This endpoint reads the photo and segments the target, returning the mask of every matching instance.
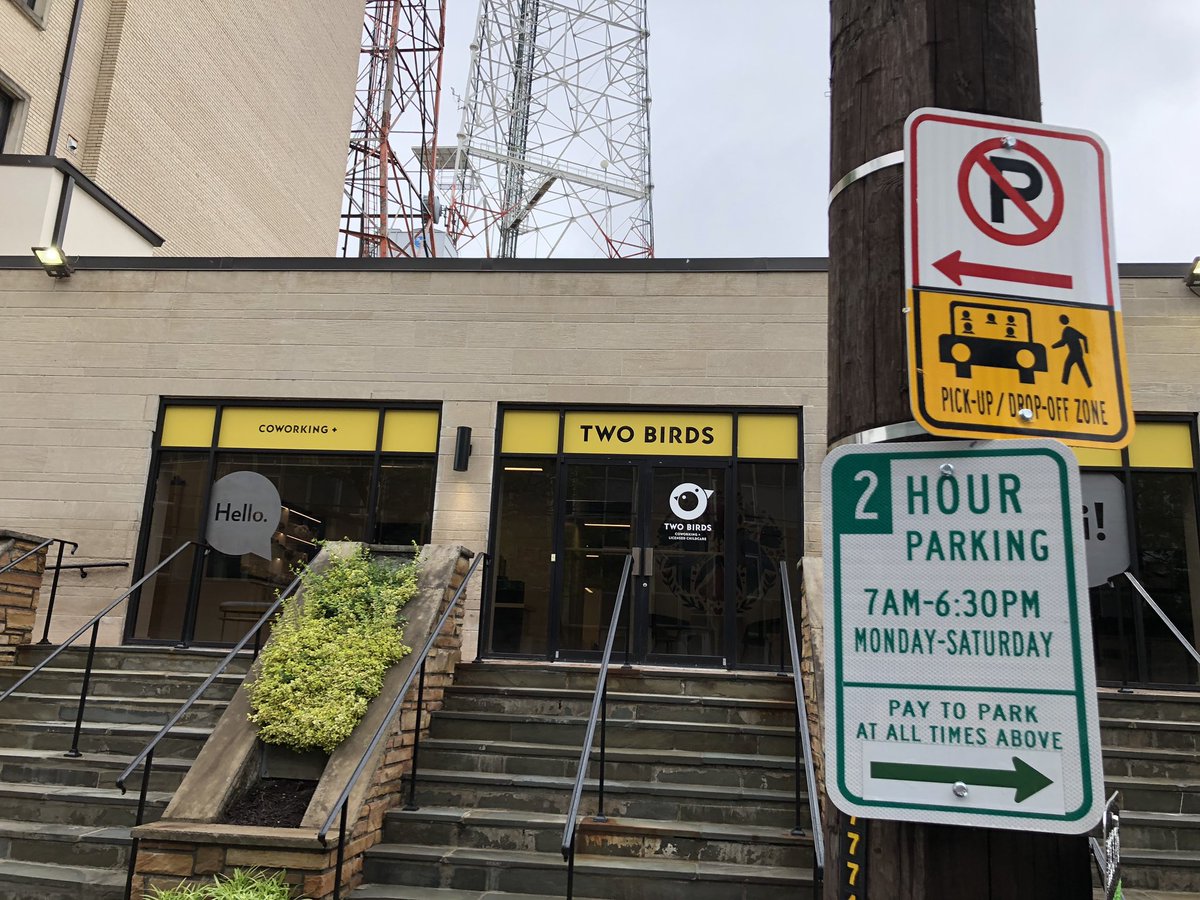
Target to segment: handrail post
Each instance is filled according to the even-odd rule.
[[[1121,693],[1133,693],[1132,689],[1128,687],[1129,679],[1129,650],[1126,638],[1123,604],[1123,592],[1114,584],[1113,586],[1116,592],[1118,618],[1118,637],[1120,646],[1122,675],[1121,685],[1117,692]]]
[[[348,800],[341,806],[339,836],[333,892],[333,900],[340,900],[343,873],[345,845],[347,828],[347,814]]]
[[[135,828],[143,823],[147,797],[147,793],[153,765],[153,748],[147,754],[144,761],[143,778],[139,793],[139,799],[135,821]],[[127,869],[126,900],[132,897],[132,888],[136,867],[136,860],[140,839],[133,835],[131,839]]]
[[[602,823],[609,821],[604,814],[604,795],[606,760],[607,687],[607,668],[602,676],[603,682],[601,705],[600,709],[601,719],[598,788],[598,812],[593,821]]]
[[[573,833],[569,851],[568,859],[567,882],[565,900],[572,900],[573,896],[573,885],[575,854],[575,836]]]
[[[46,645],[50,643],[48,636],[52,619],[65,546],[65,542],[59,538],[57,556],[47,608],[43,634],[38,645]]]
[[[415,728],[411,769],[410,774],[408,801],[403,810],[414,811],[420,809],[415,803],[415,796],[418,768],[419,747],[421,734],[423,699],[426,671],[426,660],[422,659],[418,684],[418,691],[416,709]]]
[[[64,755],[71,758],[77,758],[82,755],[78,748],[84,715],[87,696],[94,659],[100,621],[98,618],[93,625],[84,675],[81,690],[71,749]]]

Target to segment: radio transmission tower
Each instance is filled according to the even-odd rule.
[[[447,228],[460,253],[501,257],[586,256],[598,253],[611,258],[653,257],[649,144],[649,90],[647,76],[647,25],[645,0],[481,0],[461,129],[454,159]]]
[[[434,246],[432,224],[436,216],[434,178],[446,0],[367,0],[341,218],[339,253],[343,256],[433,256],[439,248]]]

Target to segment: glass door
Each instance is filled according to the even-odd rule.
[[[614,646],[619,654],[628,646],[633,661],[714,665],[726,658],[729,589],[725,553],[728,542],[726,515],[729,467],[645,462],[589,463],[568,462],[564,466],[561,530],[557,553],[556,656],[562,659],[593,658],[603,651],[626,557],[633,555],[632,576]]]
[[[728,466],[650,464],[643,470],[647,499],[641,546],[645,547],[641,561],[636,621],[644,623],[638,634],[644,636],[643,656],[649,662],[688,662],[704,665],[720,664],[725,657],[727,612],[726,522]]]

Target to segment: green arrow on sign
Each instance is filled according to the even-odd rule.
[[[961,782],[977,786],[1011,787],[1016,789],[1015,802],[1020,803],[1052,784],[1052,780],[1014,755],[1012,770],[928,765],[876,761],[871,763],[871,776],[876,779],[945,783]]]

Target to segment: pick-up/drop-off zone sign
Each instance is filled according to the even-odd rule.
[[[910,115],[905,128],[907,310],[910,384],[914,417],[931,433],[965,437],[1012,435],[1056,437],[1072,444],[1113,448],[1127,445],[1133,428],[1125,365],[1106,149],[1100,138],[1086,131],[939,109],[919,109]]]
[[[828,455],[822,472],[825,509],[825,656],[826,788],[837,807],[850,815],[933,823],[1071,833],[1085,833],[1099,820],[1104,804],[1087,582],[1079,517],[1080,493],[1078,466],[1070,450],[1052,439],[847,446]]]

